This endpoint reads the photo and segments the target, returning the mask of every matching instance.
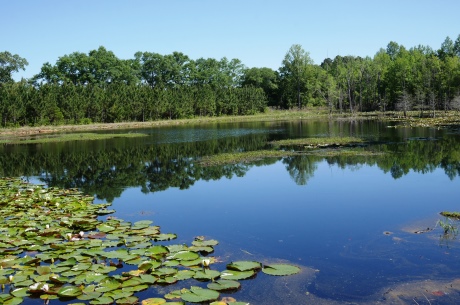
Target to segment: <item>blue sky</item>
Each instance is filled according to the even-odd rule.
[[[77,0],[0,0],[2,11],[0,22],[0,51],[7,51],[25,58],[30,62],[26,72],[15,73],[15,79],[22,77],[31,77],[39,72],[44,62],[54,64],[59,57],[77,51],[86,53],[102,45],[122,59],[133,58],[136,51],[145,51],[168,54],[178,50],[193,59],[203,58],[239,58],[247,67],[267,67],[277,70],[281,65],[282,59],[292,44],[301,44],[317,65],[324,59],[338,55],[372,56],[381,48],[394,41],[408,48],[421,44],[437,49],[448,35],[454,41],[460,33],[460,0],[388,0],[382,1],[366,0],[324,0],[320,1],[298,0],[163,0]]]

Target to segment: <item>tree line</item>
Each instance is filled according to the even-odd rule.
[[[455,41],[447,37],[438,50],[421,45],[407,49],[393,41],[379,50],[373,57],[341,56],[326,59],[319,65],[314,64],[308,53],[298,44],[292,45],[276,71],[270,68],[248,68],[238,59],[226,59],[201,58],[194,60],[180,52],[165,55],[149,52],[137,52],[132,59],[120,59],[113,52],[100,47],[87,53],[76,52],[59,57],[55,64],[45,63],[38,74],[30,78],[15,82],[12,75],[27,66],[27,60],[6,51],[0,53],[0,100],[1,122],[2,126],[73,123],[133,121],[186,118],[198,116],[243,115],[264,111],[267,106],[283,109],[302,108],[309,106],[327,107],[331,112],[386,111],[393,110],[400,111],[419,110],[421,115],[434,115],[435,110],[460,110],[460,34]]]

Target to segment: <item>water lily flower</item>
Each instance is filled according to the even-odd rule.
[[[48,223],[45,227],[47,228],[45,229],[49,229],[50,227],[50,225]]]
[[[11,283],[13,281],[14,277],[13,275],[9,275],[8,279],[9,277],[9,282]]]
[[[202,260],[202,264],[204,267],[208,267],[210,265],[211,261],[210,259],[204,259]]]

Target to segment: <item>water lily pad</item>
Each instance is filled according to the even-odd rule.
[[[287,264],[272,264],[270,265],[265,265],[262,271],[266,274],[278,276],[283,276],[295,274],[301,271],[299,267]]]
[[[144,284],[153,284],[155,283],[157,279],[156,277],[149,274],[142,274],[141,273],[140,278]]]
[[[101,297],[102,293],[98,292],[86,292],[88,293],[84,293],[76,297],[78,298],[76,299],[89,301],[92,300],[99,299]]]
[[[142,305],[160,305],[166,303],[166,300],[162,298],[148,298],[150,299],[146,299],[141,302]]]
[[[217,281],[210,283],[207,286],[207,288],[218,291],[223,291],[234,290],[239,289],[241,285],[239,282],[232,280],[217,280]]]
[[[114,230],[115,230],[115,228],[106,224],[101,224],[95,227],[101,232],[105,232],[104,233],[110,232]]]
[[[194,276],[192,277],[198,280],[212,280],[218,278],[221,274],[219,271],[207,269],[202,270],[196,271]]]
[[[140,284],[140,285],[128,287],[123,288],[124,291],[131,292],[137,292],[142,291],[148,289],[149,286],[145,284]]]
[[[111,304],[115,301],[110,297],[102,296],[97,299],[90,301],[90,304],[95,305],[106,305]]]
[[[6,305],[17,305],[23,303],[23,298],[18,297],[15,297],[5,300],[3,304]]]
[[[191,270],[180,270],[173,276],[179,280],[184,280],[192,278],[195,274],[195,272]]]
[[[221,273],[221,277],[222,279],[235,280],[240,280],[247,279],[253,276],[254,276],[255,272],[253,270],[243,271],[230,270],[226,270],[222,272]]]
[[[82,290],[78,287],[72,286],[63,286],[57,293],[57,295],[60,297],[76,297],[82,294]]]
[[[220,295],[217,291],[216,291],[195,286],[192,286],[189,291],[186,292],[181,295],[182,300],[189,302],[197,303],[214,301],[218,299]]]
[[[15,289],[9,293],[15,297],[25,297],[29,295],[29,288],[27,287],[21,287],[23,288],[19,288]]]
[[[116,300],[116,304],[121,305],[126,305],[137,304],[138,302],[138,298],[134,296],[131,296],[122,298]]]
[[[219,242],[216,240],[194,240],[192,243],[193,246],[201,247],[212,246],[210,247],[218,245]]]
[[[40,275],[48,274],[51,273],[51,269],[50,266],[38,266],[37,269],[37,273]]]
[[[99,283],[99,284],[95,291],[100,292],[106,292],[114,290],[119,288],[120,286],[121,288],[121,283],[117,280],[111,277],[109,277],[104,279]]]
[[[146,220],[141,220],[143,221],[138,221],[133,224],[132,227],[133,230],[138,230],[146,228],[150,226],[153,222],[154,221]]]
[[[195,260],[199,258],[200,257],[198,253],[190,251],[182,251],[175,253],[172,255],[167,257],[167,259],[185,260],[188,261]]]
[[[201,257],[194,260],[189,260],[191,261],[184,260],[180,261],[180,264],[185,267],[198,266],[202,264],[202,259]]]
[[[227,264],[227,268],[233,270],[241,271],[256,270],[261,269],[261,263],[253,261],[237,261],[229,264]]]
[[[154,237],[154,240],[157,241],[167,241],[178,238],[176,234],[169,233],[167,234],[159,234]]]

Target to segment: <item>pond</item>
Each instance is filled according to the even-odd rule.
[[[387,123],[372,121],[311,121],[239,123],[169,127],[116,131],[142,133],[147,136],[140,138],[118,138],[107,140],[25,145],[5,145],[0,148],[0,176],[21,176],[30,181],[65,188],[77,188],[96,197],[96,203],[111,202],[116,216],[127,221],[152,220],[163,232],[176,233],[178,237],[173,243],[188,243],[200,235],[220,241],[213,254],[223,266],[231,261],[248,260],[289,263],[303,268],[299,274],[283,277],[272,277],[258,272],[257,278],[242,281],[242,288],[229,296],[253,304],[376,304],[391,304],[399,302],[411,304],[452,304],[460,301],[460,249],[456,234],[445,235],[437,222],[445,218],[438,214],[442,211],[459,211],[460,179],[460,132],[456,129],[393,127]],[[307,137],[340,137],[356,136],[371,144],[361,149],[374,152],[368,155],[306,154],[216,166],[202,166],[198,161],[204,156],[269,149],[271,141]],[[156,287],[136,294],[142,298],[161,296],[177,288],[173,285]],[[76,301],[51,301],[55,304],[73,303]],[[35,304],[38,300],[28,300],[23,304]]]

